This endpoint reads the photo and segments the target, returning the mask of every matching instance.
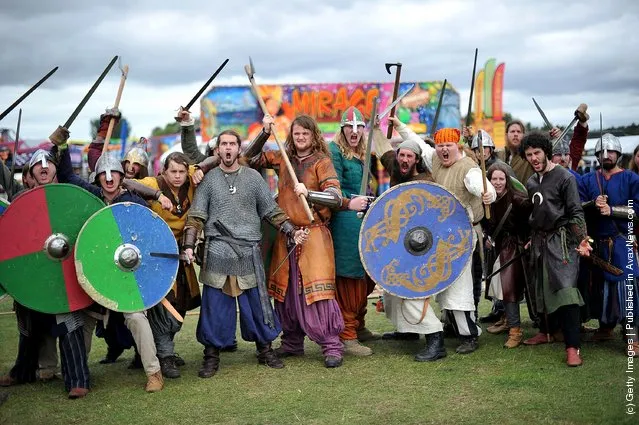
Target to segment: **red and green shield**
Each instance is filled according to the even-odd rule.
[[[171,289],[177,275],[179,260],[179,254],[177,242],[169,226],[155,213],[148,208],[139,204],[125,202],[111,205],[100,210],[87,220],[79,234],[75,250],[75,260],[78,279],[85,291],[98,303],[112,310],[122,312],[139,312],[150,308],[161,302]]]
[[[10,203],[4,199],[0,199],[0,217],[8,207]],[[0,283],[0,285],[0,301],[6,297],[6,292],[2,287]]]
[[[80,187],[68,184],[50,184],[33,189],[18,196],[0,218],[0,233],[3,247],[0,251],[0,281],[5,290],[20,304],[37,311],[53,314],[75,311],[85,308],[93,302],[78,284],[74,263],[74,246],[81,227],[90,216],[105,205],[101,200]]]

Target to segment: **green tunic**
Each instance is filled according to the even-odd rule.
[[[358,243],[359,239],[359,233],[362,222],[355,211],[345,210],[333,211],[330,227],[334,244],[336,276],[358,279],[364,278],[365,274],[359,255]],[[329,148],[333,164],[339,180],[344,198],[348,198],[359,193],[363,172],[363,162],[356,158],[346,159],[340,151],[337,143],[331,142]]]

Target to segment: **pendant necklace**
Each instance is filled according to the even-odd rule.
[[[224,174],[224,175],[228,188],[230,194],[234,194],[237,192],[237,188],[235,185],[235,183],[237,179],[239,174],[239,170],[229,174],[225,173]],[[229,183],[228,178],[231,174],[233,175],[233,179],[231,183]]]

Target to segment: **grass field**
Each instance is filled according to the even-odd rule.
[[[325,369],[318,345],[307,341],[305,358],[285,359],[286,368],[274,370],[256,364],[254,345],[241,341],[237,353],[222,353],[220,372],[210,380],[197,378],[203,348],[194,339],[197,315],[188,315],[175,347],[187,363],[179,379],[166,381],[164,391],[154,394],[144,393],[145,375],[139,371],[130,372],[126,367],[133,353],[129,349],[115,365],[101,365],[97,362],[106,354],[103,340],[95,339],[89,361],[92,377],[92,392],[83,400],[67,400],[62,381],[18,386],[0,390],[11,394],[0,408],[0,424],[298,424],[508,424],[608,424],[639,423],[636,417],[625,414],[626,357],[620,340],[596,345],[585,343],[583,347],[584,367],[570,368],[565,366],[563,345],[557,344],[508,350],[502,348],[504,337],[484,333],[480,338],[480,350],[470,355],[455,355],[456,339],[447,339],[448,358],[434,363],[413,362],[413,356],[424,344],[424,340],[403,343],[379,341],[369,344],[376,353],[368,358],[346,357],[343,368]],[[0,371],[7,372],[14,362],[17,344],[15,316],[0,314]],[[369,329],[388,332],[392,327],[382,314],[375,312],[373,306],[367,317]],[[10,311],[10,301],[0,301],[0,311]],[[526,321],[526,336],[535,332]],[[482,312],[488,309],[488,302],[482,301]]]

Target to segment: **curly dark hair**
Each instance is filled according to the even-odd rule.
[[[543,150],[543,151],[548,159],[552,158],[552,144],[548,135],[541,132],[533,132],[528,134],[522,139],[521,146],[521,152],[525,154],[526,149],[531,148],[537,148]]]

